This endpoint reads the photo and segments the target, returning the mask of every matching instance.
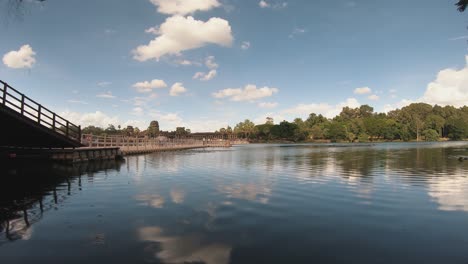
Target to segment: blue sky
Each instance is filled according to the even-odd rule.
[[[171,130],[178,126],[186,126],[195,131],[210,131],[228,124],[232,126],[246,118],[262,124],[267,116],[272,116],[276,122],[307,116],[311,111],[333,117],[344,106],[372,105],[378,111],[386,111],[416,101],[438,104],[468,105],[468,69],[467,64],[468,14],[457,12],[453,1],[427,0],[423,1],[345,0],[330,1],[186,0],[104,0],[87,3],[80,1],[48,1],[41,4],[27,3],[23,18],[6,18],[6,12],[1,12],[0,78],[48,107],[82,125],[133,124],[144,129],[152,119],[159,119],[162,129]]]

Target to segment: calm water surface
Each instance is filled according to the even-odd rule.
[[[235,263],[468,263],[468,161],[460,162],[456,158],[468,155],[468,146],[462,143],[408,144],[378,144],[370,146],[252,145],[221,149],[196,150],[128,157],[124,163],[93,163],[72,167],[57,165],[2,165],[0,203],[0,263]]]

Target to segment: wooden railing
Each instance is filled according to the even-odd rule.
[[[1,105],[17,112],[23,116],[41,125],[76,141],[80,141],[81,137],[81,127],[72,123],[41,105],[15,89],[6,83],[0,80],[0,105]]]
[[[103,147],[120,147],[124,152],[126,149],[139,150],[149,150],[170,149],[198,147],[231,147],[231,141],[221,140],[203,140],[186,138],[184,139],[174,139],[142,138],[122,136],[97,136],[89,134],[83,134],[81,140],[82,146],[98,148]]]

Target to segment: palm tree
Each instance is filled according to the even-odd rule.
[[[459,0],[459,2],[455,5],[457,6],[459,11],[461,12],[465,11],[466,7],[467,9],[468,4],[468,0]]]

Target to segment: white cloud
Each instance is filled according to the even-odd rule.
[[[183,126],[182,121],[183,121],[181,117],[176,113],[163,113],[159,111],[154,111],[149,114],[152,118],[153,118],[158,120],[161,124],[165,124],[167,128],[168,127],[172,127],[174,128],[178,126]]]
[[[449,177],[439,177],[433,180],[429,180],[428,187],[429,185],[428,192],[429,196],[436,202],[439,204],[438,209],[444,211],[453,211],[468,212],[468,195],[466,191],[467,185],[465,173],[462,168],[456,168],[453,172],[451,171],[450,175],[446,175]]]
[[[203,72],[196,72],[193,77],[193,79],[198,79],[204,81],[208,81],[216,77],[217,73],[217,70],[216,70],[219,66],[215,61],[215,57],[213,56],[208,56],[205,60],[205,66],[211,70],[207,73]]]
[[[286,8],[288,4],[287,2],[279,2],[273,3],[273,4],[268,2],[264,0],[262,0],[259,2],[259,6],[262,8],[266,8],[279,9]]]
[[[110,116],[100,111],[85,113],[73,112],[69,111],[65,111],[60,114],[61,116],[75,124],[80,125],[83,127],[90,126],[95,126],[105,128],[110,124],[112,124],[116,126],[120,125],[123,127],[130,125],[134,127],[138,127],[142,129],[146,129],[149,125],[149,120],[129,120],[123,121],[117,116]]]
[[[468,35],[463,35],[465,36],[454,37],[456,38],[451,38],[448,40],[454,41],[459,40],[463,40],[468,39]]]
[[[35,57],[33,57],[37,54],[35,53],[30,45],[24,45],[17,51],[11,51],[7,53],[3,56],[3,62],[7,67],[16,69],[27,68],[32,68],[36,61]]]
[[[167,87],[167,84],[162,80],[156,79],[154,79],[150,81],[138,82],[133,85],[133,87],[138,91],[136,92],[145,93],[149,93],[153,91],[153,89],[158,88],[163,88]]]
[[[66,101],[69,103],[76,104],[80,104],[87,105],[88,103],[84,101],[71,99]]]
[[[215,62],[215,57],[213,56],[208,56],[205,60],[205,65],[210,69],[216,69],[220,66]]]
[[[96,95],[96,97],[101,98],[111,99],[115,98],[115,96],[111,94],[113,93],[110,91]]]
[[[174,16],[169,18],[158,28],[154,28],[146,30],[158,36],[147,45],[138,46],[133,52],[135,60],[142,61],[153,59],[159,60],[163,55],[177,55],[184,51],[199,48],[209,44],[214,44],[226,47],[231,46],[233,39],[231,28],[228,21],[217,17],[211,18],[206,22],[194,19],[193,17]]]
[[[372,93],[372,90],[368,87],[359,87],[361,88],[357,88],[354,90],[354,94],[365,95],[363,94],[368,94]]]
[[[371,94],[373,95],[369,95],[367,98],[370,100],[376,101],[380,99],[381,98],[377,95],[375,94]]]
[[[150,0],[151,3],[158,7],[157,11],[162,14],[179,15],[185,15],[193,13],[197,11],[207,11],[222,5],[216,0]]]
[[[421,101],[431,104],[446,105],[452,105],[456,107],[460,107],[468,104],[468,56],[466,56],[466,64],[464,68],[460,69],[445,69],[440,71],[434,81],[428,84],[427,88],[424,95],[421,99]]]
[[[287,109],[283,111],[285,114],[298,115],[302,117],[307,117],[311,113],[321,114],[328,118],[332,118],[339,114],[342,110],[342,108],[347,106],[351,108],[356,108],[360,106],[360,103],[354,98],[348,98],[347,100],[336,105],[331,105],[327,103],[298,104],[297,106]]]
[[[143,97],[134,97],[133,99],[129,100],[121,100],[128,103],[132,103],[135,106],[145,106],[151,101],[156,98],[157,98],[157,94],[156,93],[152,93],[147,96]]]
[[[144,109],[141,107],[136,107],[132,109],[132,114],[138,116],[142,116],[144,113]]]
[[[259,6],[262,8],[265,8],[270,7],[270,4],[263,0],[259,2]]]
[[[393,110],[400,109],[403,107],[407,106],[413,103],[415,103],[415,101],[407,99],[402,99],[402,100],[394,104],[388,104],[384,105],[383,110],[383,112],[387,113]]]
[[[187,90],[184,86],[183,88],[183,84],[179,82],[173,84],[170,90],[170,96],[178,96],[183,93],[187,92]]]
[[[180,60],[176,60],[173,62],[179,65],[187,66],[196,65],[198,66],[202,65],[198,62],[185,59],[178,59]]]
[[[82,113],[66,111],[60,114],[61,116],[75,124],[80,125],[83,127],[89,126],[91,125],[101,127],[106,127],[110,124],[116,125],[120,123],[119,117],[111,117],[99,111],[92,113]]]
[[[106,87],[112,84],[111,82],[105,81],[100,81],[102,82],[98,82],[97,85],[100,87]]]
[[[251,44],[249,41],[243,41],[241,45],[241,49],[246,50],[250,48]]]
[[[261,108],[274,108],[278,106],[278,103],[276,102],[262,102],[257,105]]]
[[[214,78],[217,74],[217,70],[210,70],[208,73],[200,72],[195,73],[195,76],[194,74],[193,79],[198,79],[202,81],[208,81]]]
[[[271,88],[267,87],[257,88],[256,85],[249,84],[243,88],[229,88],[213,93],[213,97],[218,98],[230,98],[231,101],[255,101],[255,100],[271,96],[279,91],[277,88]]]

